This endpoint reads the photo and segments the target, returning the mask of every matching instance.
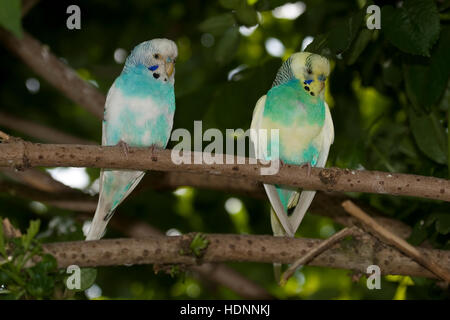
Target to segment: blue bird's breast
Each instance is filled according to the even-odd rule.
[[[133,146],[146,146],[155,145],[161,148],[165,147],[169,138],[173,123],[173,118],[175,110],[175,98],[173,85],[169,82],[154,79],[151,72],[146,69],[143,65],[124,72],[117,78],[108,95],[105,111],[105,117],[104,122],[107,145],[115,145],[121,140]]]

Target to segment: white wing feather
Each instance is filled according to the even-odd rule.
[[[261,144],[261,142],[258,138],[258,129],[260,129],[265,104],[266,100],[266,94],[258,100],[254,110],[251,125],[250,140],[252,143],[254,148],[256,159],[266,159],[265,154],[267,147]],[[275,186],[268,184],[263,184],[270,202],[277,216],[279,221],[285,230],[286,234],[290,236],[294,236],[288,216],[282,204],[278,194],[276,190]]]
[[[120,180],[125,184],[131,182],[130,188],[126,191],[121,200],[120,203],[113,204],[110,198],[105,195],[102,190],[103,188],[105,176],[105,171],[103,168],[100,173],[99,182],[99,200],[86,240],[97,240],[101,238],[105,232],[108,223],[115,209],[134,189],[144,176],[145,172],[141,171],[123,170],[107,170],[108,173],[120,176]],[[105,114],[112,103],[116,101],[114,97],[117,90],[114,83],[109,90],[107,96],[105,104]],[[106,127],[105,122],[102,123],[102,145],[110,145],[107,140]]]
[[[328,156],[330,147],[334,140],[334,127],[328,105],[325,102],[325,120],[324,125],[320,134],[317,138],[321,140],[321,148],[318,159],[316,167],[324,167],[326,163]],[[315,195],[316,191],[302,191],[297,205],[293,213],[289,218],[290,223],[292,228],[295,232],[298,228]]]

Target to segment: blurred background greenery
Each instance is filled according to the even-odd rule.
[[[23,28],[48,46],[54,53],[105,94],[122,69],[124,60],[133,47],[143,41],[159,37],[172,38],[180,48],[176,68],[176,111],[174,128],[193,130],[193,120],[203,120],[203,129],[249,128],[254,104],[269,89],[281,62],[297,51],[304,50],[319,53],[330,58],[332,66],[326,98],[331,108],[336,134],[327,166],[420,174],[445,178],[449,176],[449,137],[450,9],[449,1],[416,0],[394,1],[355,1],[308,0],[293,2],[273,0],[170,1],[166,0],[94,1],[42,1],[21,21]],[[269,202],[222,192],[183,187],[171,192],[159,192],[147,189],[137,192],[122,204],[119,210],[122,218],[140,220],[172,235],[186,232],[270,234]],[[383,277],[381,290],[367,290],[364,277],[354,283],[350,271],[313,267],[302,267],[284,288],[278,287],[272,278],[272,265],[251,263],[228,264],[278,297],[285,299],[448,299],[448,292],[437,287],[434,280],[395,276]],[[87,140],[101,142],[101,123],[83,108],[62,95],[0,45],[0,111],[60,130]],[[187,299],[196,298],[240,298],[230,290],[203,282],[189,273],[175,276],[154,273],[151,266],[118,266],[99,269],[95,285],[85,292],[76,293],[75,298]],[[348,194],[369,204],[389,217],[400,220],[414,228],[409,241],[416,246],[426,240],[435,248],[450,249],[450,204],[437,201],[366,194]],[[8,218],[23,231],[31,219],[41,219],[41,237],[45,242],[83,239],[83,224],[76,219],[77,212],[59,209],[44,203],[16,197],[7,192],[0,192],[0,215]],[[87,192],[95,192],[99,170],[56,168],[49,171],[54,178]],[[309,213],[296,235],[302,237],[326,238],[341,228],[333,220]],[[382,30],[369,30],[366,26],[366,7],[374,3],[381,7]],[[81,9],[81,30],[68,30],[66,8],[77,3]],[[0,127],[5,132],[34,141],[33,137]],[[124,236],[110,227],[105,237],[110,238]],[[5,25],[6,2],[2,1],[3,19]]]

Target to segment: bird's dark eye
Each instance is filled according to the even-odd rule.
[[[157,59],[161,58],[160,57],[160,55],[158,54],[154,54],[154,58]]]
[[[312,70],[311,69],[307,69],[307,73],[310,74],[312,74]]]

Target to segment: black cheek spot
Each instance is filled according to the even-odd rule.
[[[307,92],[308,91],[311,89],[307,86],[304,86],[304,88]]]
[[[310,92],[311,96],[314,96],[314,92]]]
[[[167,81],[167,78],[164,78],[164,81]]]
[[[157,73],[153,73],[153,77],[156,79],[158,79],[160,76],[161,75]]]

